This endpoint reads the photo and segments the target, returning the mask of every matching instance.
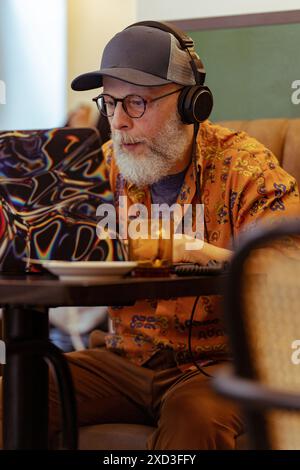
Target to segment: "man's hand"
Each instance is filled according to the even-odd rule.
[[[223,248],[217,247],[201,240],[196,239],[187,235],[183,235],[180,239],[173,238],[173,262],[175,263],[182,262],[197,263],[201,265],[205,265],[211,260],[215,260],[219,262],[228,261],[231,257],[233,253],[229,250]]]

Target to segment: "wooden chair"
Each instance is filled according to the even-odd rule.
[[[280,225],[262,229],[249,237],[241,246],[233,258],[226,296],[226,317],[234,359],[234,370],[218,376],[215,380],[215,386],[218,391],[229,398],[240,401],[245,411],[252,449],[300,449],[300,263],[300,217]]]

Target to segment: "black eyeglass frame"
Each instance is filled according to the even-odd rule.
[[[138,119],[142,117],[145,113],[147,108],[147,104],[153,102],[157,101],[163,98],[179,92],[183,90],[185,88],[183,87],[180,88],[172,91],[163,95],[154,98],[149,100],[144,99],[144,98],[139,95],[133,94],[126,95],[125,97],[121,98],[116,98],[109,94],[103,93],[92,99],[96,104],[98,110],[103,116],[108,117],[113,117],[118,102],[121,102],[124,110],[129,117],[133,119]],[[141,99],[144,105],[144,110],[140,116],[131,116],[128,111],[125,102],[126,99],[132,96],[137,97]],[[114,108],[113,113],[109,115],[104,112],[103,111],[98,102],[98,100],[105,96],[109,96],[114,102]]]

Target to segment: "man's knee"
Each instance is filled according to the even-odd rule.
[[[242,427],[239,413],[230,402],[224,400],[210,392],[199,389],[198,394],[196,389],[192,394],[190,390],[182,388],[180,391],[167,394],[162,406],[157,430],[151,437],[148,442],[149,448],[155,449],[235,449],[235,438],[241,431]]]
[[[211,402],[206,399],[204,403],[200,397],[194,396],[187,394],[178,394],[175,393],[167,399],[164,403],[161,410],[161,419],[171,423],[174,422],[181,426],[187,427],[191,430],[199,431],[204,430],[208,430],[213,427],[213,407]]]

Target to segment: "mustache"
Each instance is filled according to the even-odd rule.
[[[129,134],[122,132],[122,133],[114,131],[111,135],[115,143],[120,144],[118,145],[126,144],[145,143],[149,140],[148,139],[144,137],[135,137]]]

